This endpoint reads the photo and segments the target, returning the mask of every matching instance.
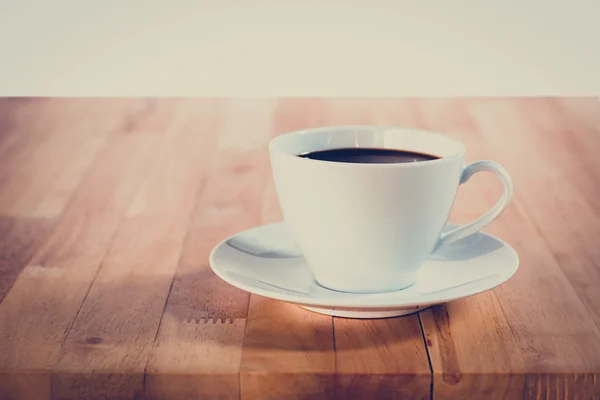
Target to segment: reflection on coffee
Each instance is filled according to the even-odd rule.
[[[410,163],[424,161],[434,160],[440,158],[436,156],[416,152],[392,149],[374,148],[338,148],[311,152],[298,155],[299,157],[317,160],[334,162],[368,164]]]

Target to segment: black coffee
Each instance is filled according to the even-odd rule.
[[[408,163],[432,160],[438,159],[439,157],[431,155],[415,152],[391,149],[371,148],[338,148],[312,152],[298,155],[299,157],[325,161],[349,163],[379,164],[396,163]]]

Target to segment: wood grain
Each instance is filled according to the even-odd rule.
[[[143,161],[136,159],[124,168],[120,165],[124,158],[129,158],[132,146],[149,145],[149,143],[136,143],[128,139],[107,149],[86,181],[79,189],[69,208],[48,240],[39,250],[22,272],[0,307],[0,325],[7,348],[2,353],[1,365],[15,367],[21,365],[47,367],[55,363],[55,356],[67,330],[75,316],[118,226],[120,219],[135,191],[135,183],[143,169]],[[37,324],[44,326],[58,326],[56,330],[40,331]],[[39,344],[44,353],[33,352],[34,346]]]
[[[0,193],[0,212],[15,216],[51,218],[58,216],[63,210],[95,155],[104,144],[106,136],[116,131],[120,120],[131,117],[133,102],[125,100],[106,102],[90,99],[55,100],[51,101],[42,99],[25,102],[13,100],[12,112],[5,117],[3,135],[7,136],[4,146],[0,146],[0,152],[5,160],[3,164],[4,177],[0,174],[3,189]]]
[[[38,250],[22,271],[0,306],[0,335],[3,339],[0,345],[0,368],[18,377],[31,371],[50,371],[57,361],[60,348],[85,296],[118,226],[121,217],[136,191],[136,184],[144,170],[149,148],[154,143],[127,138],[116,138],[107,144],[94,161],[82,184],[78,187],[51,236]],[[41,373],[39,386],[50,390],[48,376]]]
[[[196,195],[200,188],[212,148],[199,140],[203,132],[188,131],[186,116],[174,112],[167,119],[171,124],[160,126],[162,136],[152,157],[154,164],[128,210],[120,228],[62,348],[61,357],[55,369],[57,375],[53,381],[53,389],[60,398],[85,398],[85,390],[91,383],[93,377],[98,378],[94,385],[105,387],[107,397],[138,397],[144,394],[144,373],[158,329],[175,270],[181,253]],[[61,373],[80,370],[86,374],[82,383],[80,377]],[[111,375],[115,371],[126,373],[128,379],[123,380],[121,375]],[[165,107],[170,110],[175,109],[169,101]],[[161,136],[157,129],[150,134]],[[162,110],[162,102],[154,108]]]
[[[56,219],[26,218],[20,218],[0,216],[0,305],[19,275],[22,269],[32,256],[37,249],[48,237],[56,223]]]
[[[429,399],[431,379],[429,365],[417,314],[401,318],[364,321],[338,318],[334,318],[337,380],[337,398],[360,398],[394,399],[398,398]]]
[[[542,377],[570,371],[566,378],[591,371],[598,371],[600,367],[600,335],[579,297],[524,210],[520,192],[510,208],[487,231],[509,240],[518,252],[522,266],[513,279],[491,292],[466,300],[456,302],[422,313],[424,329],[432,343],[430,353],[433,369],[441,375],[434,375],[434,397],[453,398],[457,396],[481,396],[490,392],[499,398],[512,398],[526,392],[530,395],[541,396],[540,388],[531,382],[542,382]],[[526,143],[531,139],[517,130],[510,117],[514,103],[496,103],[467,104],[462,110],[473,123],[468,133],[471,155],[475,158],[492,158],[506,165],[510,172],[524,170],[525,166],[515,162],[536,161],[535,152],[506,145],[500,148],[498,136],[501,129],[507,140],[508,131],[521,136],[520,143]],[[488,180],[478,182],[473,194],[489,205],[493,204],[495,191]],[[457,199],[457,211],[467,206],[470,212],[479,214],[488,208],[481,202],[460,203]],[[425,126],[436,126],[430,121],[435,112],[431,107],[427,118],[427,102],[422,102]],[[597,389],[578,385],[566,389],[578,395]],[[494,110],[494,124],[490,118],[482,122],[481,110]],[[484,372],[495,378],[483,380],[474,375]],[[521,173],[513,173],[516,187],[520,187]],[[482,302],[481,311],[471,317],[477,302]],[[454,104],[454,113],[460,112],[461,105]],[[477,324],[470,329],[464,320]],[[473,108],[479,109],[479,114],[474,114]],[[493,135],[486,129],[493,129]],[[482,346],[472,346],[479,342]]]
[[[335,392],[335,365],[333,341],[333,326],[331,317],[310,313],[296,306],[257,296],[252,295],[249,306],[240,370],[241,399],[314,398],[331,398]],[[323,124],[323,101],[319,99],[292,99],[279,101],[272,117],[272,130],[277,134],[292,130],[304,128],[313,124]],[[276,195],[269,171],[268,176],[270,182],[261,200],[260,222],[265,223],[280,221],[282,217],[280,208],[276,201]]]
[[[597,98],[503,98],[425,99],[378,98],[114,99],[16,99],[0,99],[0,399],[246,399],[379,398],[600,399],[600,276],[598,242],[600,235],[600,160],[600,103]],[[288,131],[319,126],[356,124],[398,125],[436,130],[465,141],[469,161],[488,157],[505,165],[515,182],[515,199],[505,213],[485,230],[511,243],[521,258],[521,268],[511,280],[494,290],[400,318],[367,321],[331,318],[288,304],[245,293],[216,278],[207,263],[211,249],[222,239],[243,229],[282,219],[269,168],[267,145],[271,137]],[[450,220],[464,224],[487,210],[500,194],[502,186],[487,174],[477,174],[459,190]]]
[[[253,295],[251,299],[242,355],[241,370],[241,387],[243,399],[277,399],[281,398],[298,399],[318,398],[327,399],[333,397],[335,385],[333,377],[335,370],[335,359],[331,317],[309,312],[295,305],[278,302]]]
[[[14,283],[29,260],[37,249],[49,236],[56,223],[56,219],[26,218],[19,218],[0,216],[0,308],[4,298],[11,289]],[[50,375],[46,373],[39,373],[33,374],[28,372],[0,370],[0,399],[50,399]]]
[[[266,146],[272,134],[272,117],[275,101],[254,99],[226,101],[219,110],[223,118],[205,128],[216,132],[210,167],[197,204],[163,317],[152,356],[147,368],[146,397],[155,399],[204,398],[238,399],[240,395],[239,372],[248,305],[248,295],[218,279],[210,269],[208,262],[209,253],[218,242],[235,232],[260,224],[260,207],[267,178]],[[206,147],[206,134],[203,138]]]
[[[600,237],[600,203],[597,193],[597,184],[600,180],[597,156],[600,149],[600,105],[592,99],[557,99],[550,101],[534,100],[520,103],[511,119],[521,121],[515,133],[525,132],[534,137],[539,131],[546,137],[552,137],[553,142],[561,143],[561,149],[553,148],[546,143],[535,146],[538,163],[526,169],[519,169],[519,174],[527,184],[523,189],[522,201],[537,229],[548,245],[551,252],[559,264],[598,327],[600,327],[600,305],[597,299],[596,283],[600,281],[598,237]],[[538,207],[531,198],[545,189],[549,195],[544,207]],[[556,164],[561,165],[560,174],[541,173],[544,167]],[[532,143],[527,143],[526,149],[531,149]]]

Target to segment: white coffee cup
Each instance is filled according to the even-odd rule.
[[[322,286],[334,290],[357,293],[376,293],[404,289],[415,282],[419,268],[440,246],[472,235],[494,221],[507,206],[513,195],[512,181],[503,167],[492,161],[478,161],[464,166],[465,148],[460,141],[449,136],[421,130],[391,127],[367,126],[343,126],[311,129],[286,133],[271,140],[269,148],[275,186],[285,222],[298,245],[317,282]],[[479,171],[491,171],[502,181],[503,191],[501,199],[485,214],[473,222],[443,233],[458,187]],[[300,157],[297,155],[330,149],[355,147],[393,149],[423,153],[439,157],[433,160],[409,163],[375,164],[332,162]]]

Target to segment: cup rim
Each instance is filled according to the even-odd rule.
[[[388,125],[333,125],[320,127],[302,129],[286,132],[273,138],[269,142],[269,151],[271,155],[275,155],[282,156],[286,158],[297,160],[296,162],[315,163],[332,166],[347,168],[412,168],[428,166],[446,162],[460,157],[464,157],[466,150],[464,143],[457,138],[437,132],[425,129],[398,126]],[[459,150],[455,153],[445,156],[435,156],[439,158],[428,160],[412,163],[351,163],[335,161],[329,161],[313,159],[302,157],[277,147],[278,143],[291,137],[338,130],[347,130],[359,129],[374,130],[372,131],[391,130],[409,131],[415,133],[436,136],[448,141],[454,142]],[[338,147],[331,147],[332,150]]]

